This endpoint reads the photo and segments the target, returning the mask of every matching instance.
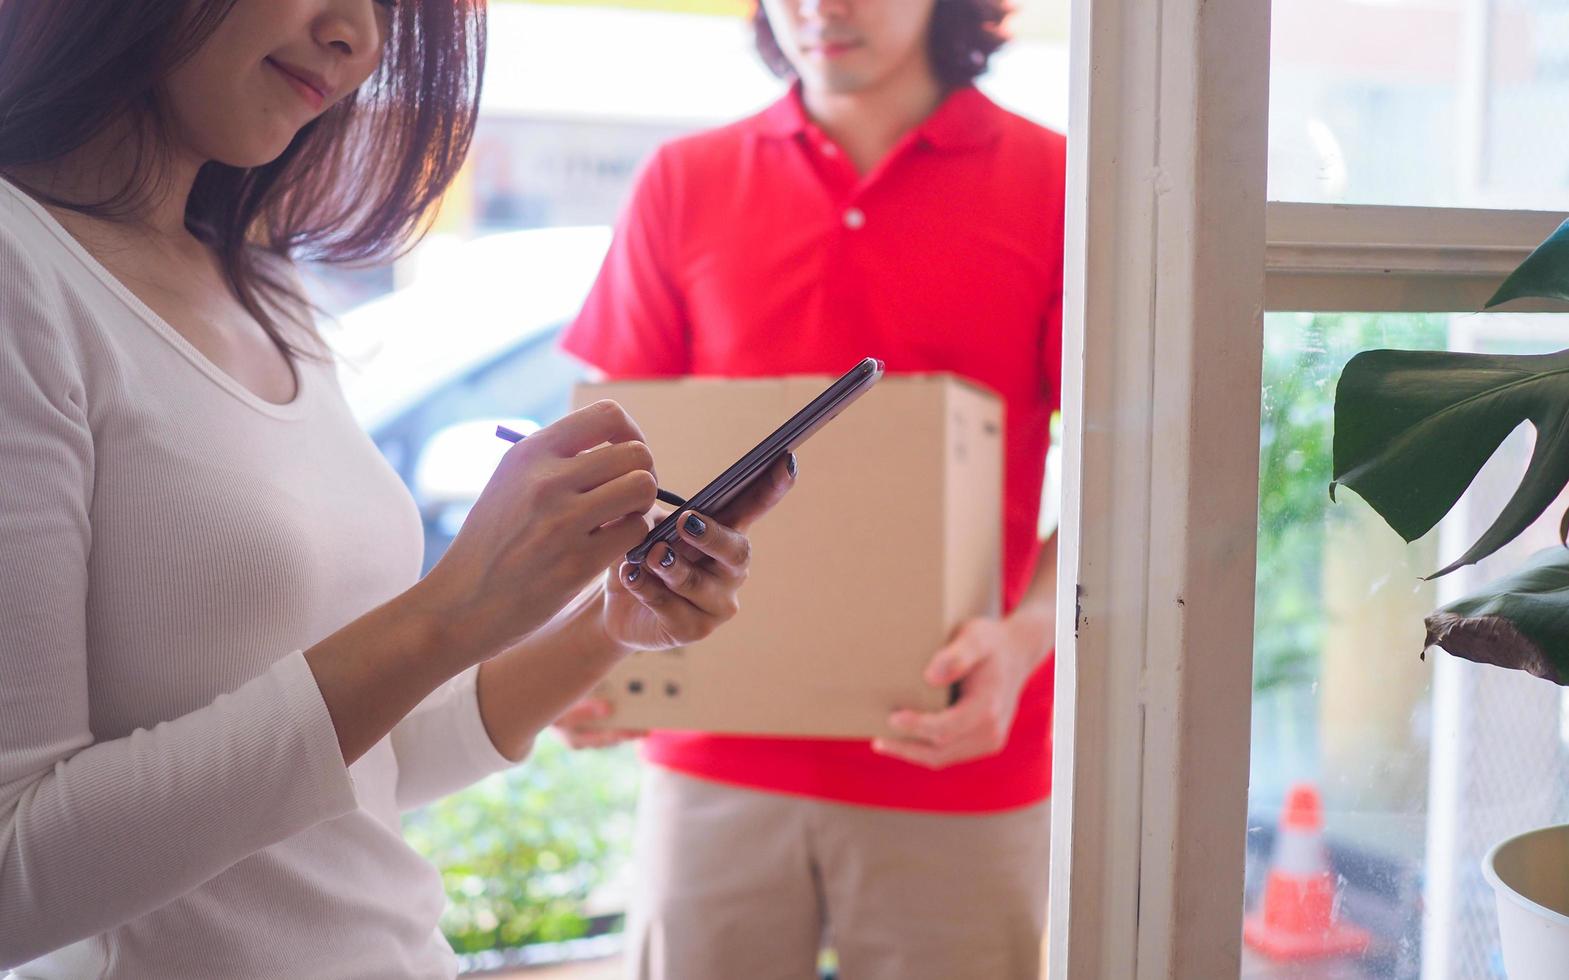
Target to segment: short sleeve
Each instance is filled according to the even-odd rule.
[[[691,334],[674,242],[679,241],[674,181],[676,168],[667,147],[654,154],[635,182],[633,194],[618,223],[609,252],[578,317],[563,336],[563,349],[613,377],[667,377],[690,373],[692,361]]]
[[[1041,374],[1050,413],[1060,411],[1063,373],[1063,303],[1065,272],[1065,199],[1066,142],[1059,134],[1051,133],[1050,153],[1051,157],[1049,199],[1052,211],[1048,229],[1051,251],[1055,258],[1046,295],[1047,301],[1042,317],[1041,352]]]

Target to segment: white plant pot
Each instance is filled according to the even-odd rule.
[[[1483,873],[1495,891],[1505,967],[1510,980],[1562,980],[1569,975],[1569,825],[1541,828],[1508,839],[1495,846],[1483,861]]]

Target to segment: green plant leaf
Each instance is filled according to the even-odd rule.
[[[1565,221],[1524,260],[1505,280],[1483,307],[1487,309],[1518,298],[1548,298],[1569,300],[1569,221]]]
[[[576,938],[590,929],[590,894],[630,859],[633,811],[638,777],[636,757],[630,746],[594,753],[573,753],[552,736],[537,741],[528,765],[506,770],[404,817],[403,826],[408,842],[440,869],[448,900],[441,927],[452,947],[460,953]]]
[[[1427,635],[1424,647],[1438,646],[1452,655],[1477,662],[1522,670],[1560,685],[1569,685],[1569,549],[1549,548],[1537,553],[1522,568],[1472,595],[1448,605],[1426,617]]]
[[[1543,355],[1502,355],[1425,351],[1371,350],[1358,355],[1347,364],[1336,389],[1331,499],[1340,483],[1356,491],[1408,542],[1425,535],[1453,506],[1500,444],[1522,421],[1532,422],[1538,437],[1523,480],[1494,523],[1462,557],[1431,576],[1436,577],[1495,553],[1537,519],[1569,482],[1569,350]]]

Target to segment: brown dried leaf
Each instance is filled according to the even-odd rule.
[[[1452,655],[1475,662],[1524,671],[1563,686],[1569,682],[1540,647],[1505,618],[1494,615],[1466,617],[1439,610],[1426,618],[1427,635],[1423,649],[1438,646]]]

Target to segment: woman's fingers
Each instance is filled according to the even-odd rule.
[[[624,442],[604,445],[581,454],[564,464],[570,468],[569,479],[575,490],[587,492],[630,472],[644,470],[654,474],[654,462],[652,454],[646,444],[637,439]]]
[[[608,523],[589,533],[589,540],[595,549],[594,554],[599,563],[598,568],[609,568],[629,550],[637,545],[647,533],[648,527],[646,520],[639,515],[629,514]]]
[[[781,501],[795,483],[798,470],[797,457],[792,451],[772,465],[768,473],[754,482],[741,497],[727,507],[720,516],[727,525],[743,532]]]
[[[674,546],[666,542],[655,546],[641,565],[623,564],[618,573],[622,583],[682,642],[704,636],[720,623],[733,617],[739,609],[738,593],[749,569],[751,544],[746,536],[700,514],[689,513],[680,521],[681,535]]]
[[[685,548],[678,548],[678,555],[685,558],[688,549],[709,558],[732,577],[744,577],[751,561],[751,543],[746,535],[696,512],[688,512],[679,523],[679,537]]]
[[[543,447],[563,458],[570,458],[604,443],[645,442],[644,433],[618,403],[608,400],[601,400],[571,413],[524,440],[518,446]]]
[[[619,580],[636,600],[654,616],[658,623],[659,637],[652,646],[660,648],[694,642],[711,634],[720,621],[671,589],[653,569],[658,568],[657,561],[644,564],[632,565],[624,562],[619,571]]]
[[[596,528],[624,517],[634,515],[640,519],[654,504],[657,485],[651,472],[639,469],[621,475],[581,495],[585,516],[590,522],[590,528]]]
[[[738,593],[741,581],[735,573],[709,562],[698,562],[682,559],[677,551],[665,543],[652,550],[644,564],[644,575],[652,575],[673,596],[696,608],[700,613],[717,621],[726,620],[734,616],[739,607]]]

